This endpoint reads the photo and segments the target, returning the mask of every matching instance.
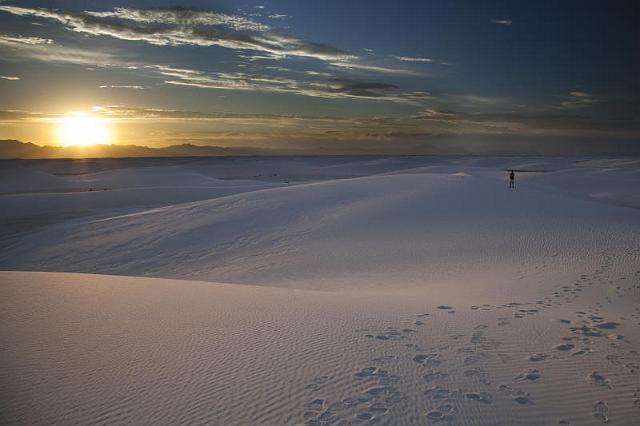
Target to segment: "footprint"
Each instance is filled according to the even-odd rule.
[[[575,351],[571,353],[571,356],[580,356],[589,354],[592,352],[590,348],[582,348],[580,349]]]
[[[492,401],[489,394],[485,392],[468,392],[464,394],[466,399],[477,401],[480,402],[487,404],[491,404]]]
[[[548,354],[540,353],[536,353],[534,354],[533,354],[528,357],[528,361],[535,362],[539,362],[544,360],[550,356]]]
[[[442,412],[442,411],[437,410],[433,410],[426,413],[426,417],[430,420],[439,421],[449,421],[453,420],[453,417]]]
[[[463,375],[466,377],[471,377],[469,378],[475,377],[479,377],[477,378],[483,379],[487,377],[487,375],[486,371],[480,368],[475,368],[463,371]]]
[[[438,371],[430,370],[430,371],[423,375],[423,379],[428,382],[441,379],[448,377],[448,374]]]
[[[564,344],[556,345],[554,348],[561,351],[569,351],[575,348],[575,345],[570,343],[568,343]]]
[[[370,421],[374,419],[374,415],[372,413],[365,411],[358,413],[356,416],[357,419],[361,421]]]
[[[530,369],[522,371],[517,377],[513,378],[518,381],[527,380],[534,381],[540,378],[541,376],[540,371],[536,369]]]
[[[596,325],[597,328],[611,330],[611,329],[615,329],[621,324],[614,322],[607,322],[605,323],[604,323]]]
[[[326,402],[323,398],[317,398],[307,403],[306,406],[308,410],[320,412],[324,409]]]
[[[598,401],[594,404],[593,409],[594,411],[593,416],[597,419],[598,419],[604,423],[608,423],[610,420],[608,416],[608,406],[605,402],[601,401]]]
[[[421,364],[427,367],[434,367],[439,366],[441,362],[440,359],[440,355],[436,353],[431,353],[429,354],[418,354],[413,357],[413,361],[417,363]]]
[[[312,380],[306,387],[306,389],[315,390],[319,389],[322,385],[329,381],[329,376],[320,376],[313,379]]]
[[[473,365],[479,362],[479,361],[488,357],[486,354],[482,353],[478,353],[478,354],[471,355],[465,358],[463,362],[465,366]]]
[[[323,412],[315,419],[322,424],[328,424],[334,422],[338,419],[337,415],[333,412],[328,410]]]
[[[503,353],[499,353],[497,354],[501,362],[506,363],[510,361],[512,359],[510,355]]]
[[[509,395],[516,403],[524,405],[533,404],[533,401],[528,397],[528,393],[522,391],[516,390],[507,385],[501,384],[497,388],[500,392],[509,394]]]
[[[534,404],[533,403],[526,395],[511,395],[512,399],[519,404],[524,405]]]
[[[319,412],[315,411],[305,411],[302,416],[305,421],[304,425],[311,425],[319,423],[315,420],[319,414]]]
[[[389,408],[384,405],[384,404],[377,402],[373,403],[368,406],[369,411],[375,414],[379,415],[383,415],[388,413],[389,412]]]
[[[425,391],[425,395],[435,400],[444,400],[452,398],[457,396],[457,391],[451,391],[447,389],[440,388],[439,386],[435,386],[430,388]]]
[[[611,389],[610,382],[605,376],[600,373],[596,371],[594,371],[587,376],[587,381],[595,385],[606,387],[610,389]]]
[[[359,378],[364,378],[374,376],[379,371],[377,367],[376,367],[370,366],[372,367],[366,367],[362,369],[357,373],[354,375]]]
[[[347,409],[355,406],[358,405],[359,401],[357,399],[349,397],[342,399],[341,404]]]
[[[640,371],[640,365],[637,364],[633,362],[628,362],[630,363],[625,364],[625,368],[627,368],[631,374],[634,374]]]
[[[445,413],[451,413],[453,412],[455,408],[453,405],[454,404],[447,403],[445,403],[438,406],[437,409],[438,410]]]
[[[625,337],[616,333],[610,332],[606,332],[605,335],[606,338],[610,340],[623,340],[624,338]]]
[[[385,386],[376,386],[370,388],[365,391],[368,394],[372,396],[378,396],[386,393],[389,391],[389,387]]]
[[[497,388],[500,392],[507,393],[513,391],[513,390],[510,386],[503,384],[499,384],[497,387]]]

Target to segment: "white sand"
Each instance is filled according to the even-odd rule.
[[[635,423],[640,416],[640,211],[632,182],[640,182],[637,161],[512,158],[407,158],[373,159],[249,159],[237,162],[110,170],[65,178],[57,192],[0,195],[3,222],[14,231],[0,241],[0,269],[52,272],[0,272],[2,343],[0,423],[107,423],[328,424],[376,422],[382,424],[558,424]],[[506,188],[504,168],[550,170],[545,173],[519,173],[516,191]],[[109,191],[87,193],[67,189],[110,182]],[[34,226],[35,218],[49,210],[55,221]],[[34,173],[46,173],[46,164],[32,166]],[[112,275],[68,274],[63,271]]]

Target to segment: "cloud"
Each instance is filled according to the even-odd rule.
[[[331,62],[329,65],[342,69],[365,71],[394,75],[426,76],[426,73],[417,71],[404,69],[395,67],[388,67],[366,64],[361,63],[350,60],[343,60],[341,61]]]
[[[150,64],[123,60],[121,55],[65,47],[60,45],[34,44],[18,42],[5,38],[0,38],[0,47],[10,47],[16,57],[55,63],[68,63],[124,70],[152,77],[161,77],[164,84],[206,89],[237,90],[278,93],[286,93],[319,98],[341,98],[382,101],[388,101],[397,103],[416,104],[430,98],[427,93],[419,91],[405,91],[395,86],[377,82],[362,82],[355,80],[301,80],[283,76],[243,72],[211,72],[160,64]],[[102,85],[104,89],[142,89],[142,86],[120,85]],[[306,71],[302,75],[313,77],[327,78],[332,75],[324,72]],[[280,67],[277,71],[289,71],[289,69]]]
[[[499,25],[507,26],[511,26],[513,22],[512,20],[504,19],[493,19],[492,18],[491,23]]]
[[[430,126],[445,126],[448,132],[453,132],[459,134],[481,134],[557,136],[583,136],[640,137],[640,117],[629,116],[622,114],[615,114],[608,117],[601,116],[579,115],[572,111],[561,111],[557,109],[544,108],[528,112],[524,111],[516,113],[512,112],[501,113],[487,112],[466,112],[426,108],[410,117],[417,122],[430,123]]]
[[[396,59],[400,61],[409,62],[423,62],[427,63],[434,62],[434,60],[430,58],[426,57],[420,57],[400,56],[392,56]]]
[[[273,15],[268,15],[269,18],[274,19],[287,19],[292,17],[290,15],[282,14],[271,14]]]
[[[207,73],[202,71],[159,65],[147,65],[146,68],[170,79],[165,80],[166,84],[207,89],[236,90],[247,90],[278,93],[287,93],[322,98],[345,98],[384,101],[389,101],[397,103],[416,104],[432,98],[428,93],[420,91],[404,91],[392,84],[376,82],[368,82],[346,79],[337,79],[306,81],[285,77],[268,75],[256,73],[231,72],[223,73]]]
[[[95,107],[88,113],[120,123],[119,143],[144,143],[158,146],[178,143],[219,144],[227,146],[257,142],[264,148],[286,148],[289,153],[407,153],[510,153],[515,149],[530,153],[567,153],[562,147],[572,144],[574,154],[601,151],[605,145],[614,152],[621,152],[619,141],[636,141],[640,135],[640,118],[613,117],[605,119],[556,110],[552,112],[512,113],[471,113],[425,107],[414,115],[349,117],[313,116],[269,114],[246,114],[223,112],[189,111],[133,106],[106,105]],[[16,123],[33,121],[50,122],[59,118],[61,114],[15,111],[0,111],[0,122]],[[342,90],[388,90],[386,86],[353,83],[344,85]],[[154,124],[171,121],[172,126],[158,126]],[[147,128],[140,133],[141,123],[151,126]],[[128,122],[137,124],[129,128]],[[600,151],[592,149],[599,146]]]
[[[331,45],[306,41],[246,18],[215,12],[176,8],[170,9],[143,9],[115,8],[110,11],[73,11],[0,5],[0,11],[20,16],[32,16],[59,22],[71,31],[99,36],[107,36],[130,41],[143,41],[153,45],[168,46],[188,45],[205,46],[217,46],[230,49],[259,51],[282,57],[291,56],[308,57],[323,60],[343,60],[353,56]]]
[[[198,25],[209,26],[223,26],[238,31],[267,32],[270,28],[267,26],[242,17],[215,12],[194,10],[184,8],[162,9],[134,9],[118,7],[111,11],[101,12],[84,11],[86,15],[101,18],[114,18],[149,24],[169,24],[183,26],[194,26]]]
[[[561,101],[559,105],[556,106],[556,108],[563,109],[576,109],[585,108],[589,107],[599,101],[589,93],[578,91],[573,91]]]
[[[303,72],[308,75],[315,76],[331,77],[332,74],[324,72],[314,71],[308,70]]]
[[[16,44],[33,45],[41,45],[54,44],[53,40],[36,37],[13,36],[5,35],[0,35],[0,42]]]
[[[192,120],[198,120],[202,121],[213,120],[267,120],[271,121],[278,120],[306,120],[336,122],[347,121],[351,119],[331,116],[311,116],[279,114],[253,114],[241,113],[191,111],[131,106],[111,105],[93,106],[92,114],[100,115],[108,118],[129,119]]]
[[[11,81],[15,81],[20,80],[20,77],[16,76],[10,76],[0,75],[0,79],[8,80]]]
[[[37,17],[61,23],[69,31],[97,36],[105,36],[130,41],[138,41],[160,46],[174,46],[187,45],[207,47],[214,46],[246,52],[240,56],[251,61],[260,60],[276,60],[288,57],[299,57],[312,58],[327,62],[332,66],[343,70],[361,72],[380,73],[392,75],[425,76],[424,72],[361,62],[357,56],[331,45],[304,40],[280,30],[244,17],[215,12],[180,8],[162,9],[137,9],[120,7],[105,11],[70,11],[64,10],[0,5],[0,11],[19,16]],[[31,38],[15,38],[5,40],[14,43],[37,44],[51,43],[51,40]],[[405,62],[427,62],[429,58],[417,58],[403,57]]]
[[[448,99],[454,104],[465,107],[489,107],[509,104],[513,99],[506,97],[483,96],[477,95],[449,95]]]
[[[100,85],[99,88],[106,89],[125,89],[140,90],[144,90],[145,88],[144,86],[136,85]]]
[[[124,62],[117,56],[103,51],[87,50],[67,47],[47,42],[33,42],[33,38],[0,36],[0,48],[10,49],[14,56],[19,58],[41,60],[39,61],[58,63],[67,63],[81,65],[88,65],[101,67],[108,66],[124,66]],[[25,42],[26,39],[31,41]],[[48,40],[46,39],[37,39],[40,40]]]
[[[40,119],[52,117],[50,116],[52,115],[20,110],[0,110],[0,122],[7,122],[29,120],[35,120]]]

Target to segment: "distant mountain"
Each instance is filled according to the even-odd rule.
[[[209,156],[254,155],[278,154],[276,152],[247,147],[243,148],[229,148],[213,146],[201,146],[189,144],[176,145],[160,148],[154,148],[132,145],[108,145],[74,146],[65,147],[59,146],[42,146],[31,143],[27,143],[16,140],[0,140],[0,159],[39,159],[62,158],[105,158],[128,157],[176,157]]]
[[[132,145],[123,145],[59,146],[45,146],[13,140],[0,140],[0,159],[41,159],[64,158],[112,158],[135,157],[205,157],[259,155],[445,155],[532,155],[555,156],[640,156],[640,141],[632,140],[594,140],[570,139],[562,141],[546,138],[521,138],[498,136],[469,138],[444,138],[438,143],[432,142],[415,144],[408,142],[404,144],[393,143],[379,144],[370,149],[355,146],[349,143],[336,143],[324,146],[318,145],[304,149],[286,149],[280,150],[251,147],[234,147],[204,146],[189,144],[176,145],[160,148]]]

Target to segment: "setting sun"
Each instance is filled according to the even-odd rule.
[[[61,118],[57,123],[57,135],[59,143],[64,146],[83,146],[109,143],[110,137],[109,128],[105,119],[91,116],[85,113],[74,113]]]

